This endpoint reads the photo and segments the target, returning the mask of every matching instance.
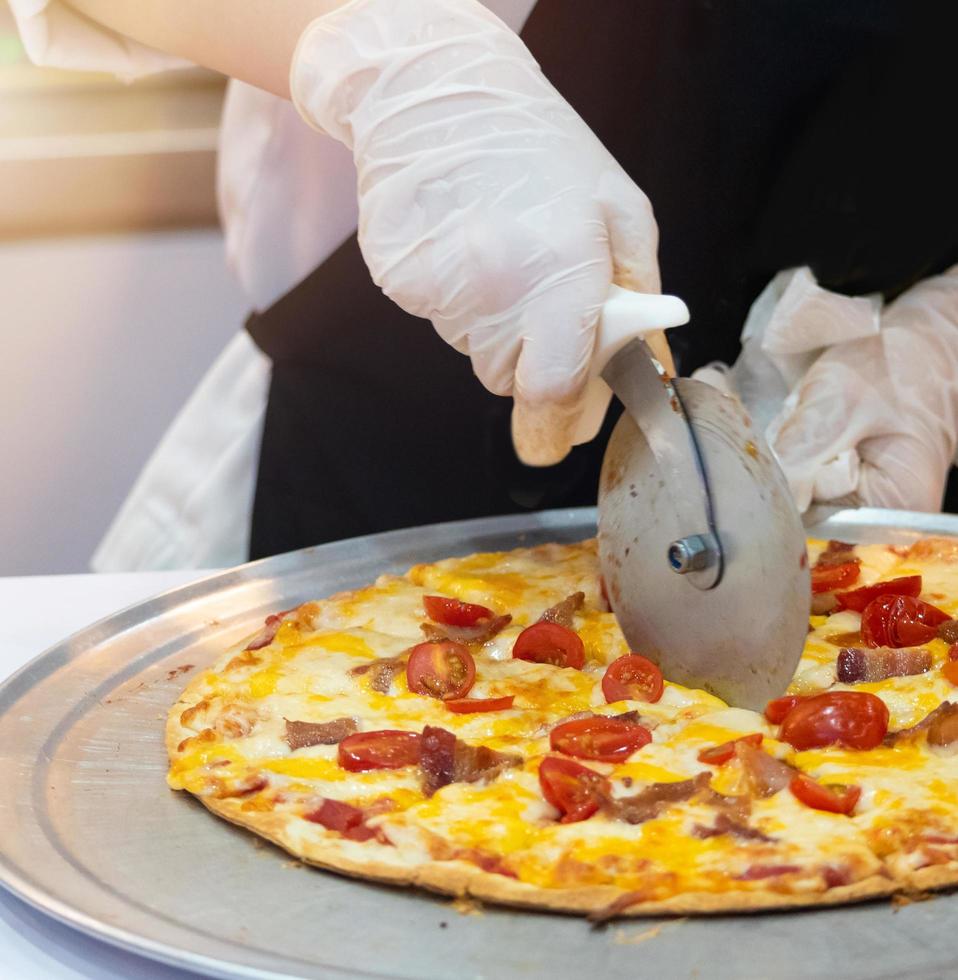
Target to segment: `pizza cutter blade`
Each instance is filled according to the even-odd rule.
[[[739,401],[700,381],[670,378],[641,335],[648,329],[641,314],[632,335],[607,362],[601,375],[626,407],[614,431],[603,461],[598,500],[599,558],[610,602],[630,648],[657,662],[669,680],[711,692],[732,705],[758,710],[784,692],[799,662],[808,628],[810,581],[802,523],[779,465]],[[636,301],[667,299],[630,294]]]

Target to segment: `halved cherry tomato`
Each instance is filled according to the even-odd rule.
[[[767,720],[773,724],[780,724],[791,710],[800,702],[807,699],[808,695],[787,695],[768,702],[764,713]]]
[[[663,675],[658,666],[643,656],[633,653],[622,656],[609,665],[602,679],[602,690],[607,702],[611,703],[622,700],[639,700],[654,704],[661,698],[664,687]]]
[[[607,779],[593,770],[570,760],[550,756],[543,760],[539,768],[539,782],[545,799],[561,813],[560,822],[567,823],[581,821],[593,815],[599,808],[602,798],[612,791]]]
[[[406,668],[408,688],[415,693],[444,700],[462,699],[475,683],[475,663],[468,649],[464,645],[451,641],[420,643],[411,650]]]
[[[558,624],[546,621],[542,621],[529,626],[520,633],[515,642],[512,654],[514,658],[532,662],[550,664],[554,666],[581,669],[585,661],[584,643],[576,632]]]
[[[844,592],[838,592],[835,597],[837,601],[839,610],[848,609],[861,612],[875,599],[883,595],[900,595],[912,597],[916,597],[920,594],[922,587],[922,575],[915,575],[902,577]]]
[[[958,660],[951,659],[943,664],[941,671],[944,677],[952,684],[958,686]]]
[[[881,743],[888,729],[889,713],[883,701],[875,695],[866,692],[835,691],[812,696],[795,705],[788,713],[781,724],[779,738],[797,749],[802,750],[837,744],[849,749],[872,749]]]
[[[843,562],[839,564],[818,566],[811,569],[811,589],[813,594],[829,592],[844,588],[854,583],[860,575],[860,564],[856,562]]]
[[[721,765],[730,760],[735,754],[735,745],[740,742],[751,745],[757,748],[761,746],[764,736],[760,733],[754,733],[707,748],[698,753],[698,761],[711,765]]]
[[[468,698],[445,700],[444,706],[455,713],[474,713],[504,710],[512,708],[514,700],[514,695],[488,699],[472,699]]]
[[[460,600],[441,596],[430,595],[423,598],[423,603],[427,616],[435,622],[445,625],[461,627],[470,627],[476,625],[480,620],[493,618],[493,611],[481,605],[464,602]]]
[[[863,611],[861,622],[862,639],[865,645],[871,647],[887,646],[896,648],[921,645],[935,638],[937,634],[937,627],[951,618],[935,606],[913,597],[897,595],[882,595],[873,600]]]
[[[611,762],[623,761],[636,751],[651,742],[651,733],[642,726],[607,717],[577,719],[559,725],[550,732],[550,745],[552,749],[574,757],[596,761]]]
[[[338,761],[340,766],[349,771],[360,772],[378,769],[394,769],[417,764],[420,756],[420,737],[418,733],[394,730],[380,730],[360,733],[349,736],[341,741],[338,748]]]
[[[828,812],[848,815],[853,811],[861,795],[861,788],[855,785],[826,787],[804,774],[795,774],[789,785],[789,789],[797,799],[811,808]]]

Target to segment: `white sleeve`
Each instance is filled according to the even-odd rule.
[[[125,80],[169,69],[191,67],[189,62],[146,46],[98,24],[59,0],[9,0],[24,47],[30,60],[37,65],[76,70],[111,72]]]

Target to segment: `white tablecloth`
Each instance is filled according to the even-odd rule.
[[[196,571],[173,572],[0,578],[0,680],[56,642],[92,622],[140,600],[209,574]],[[94,940],[41,914],[0,888],[0,976],[5,980],[61,980],[81,978],[112,980],[185,980],[196,975],[161,965]]]

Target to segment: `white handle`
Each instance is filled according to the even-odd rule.
[[[690,317],[686,304],[679,298],[671,295],[641,294],[612,285],[601,312],[582,412],[573,437],[573,445],[590,441],[599,432],[612,392],[599,375],[605,366],[618,350],[635,337],[687,323]]]

